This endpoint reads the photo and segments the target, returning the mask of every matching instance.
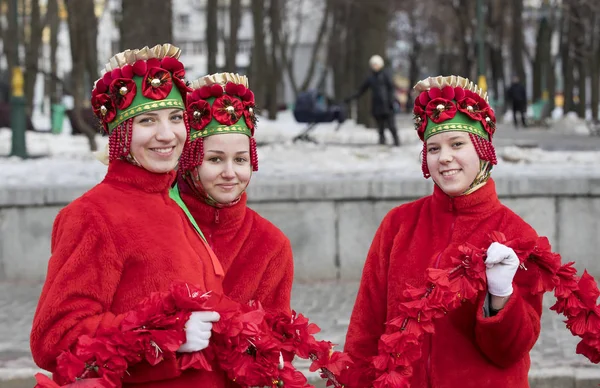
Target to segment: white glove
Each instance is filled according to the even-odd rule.
[[[185,326],[186,340],[177,351],[187,353],[200,351],[208,347],[209,343],[209,338],[211,337],[212,323],[216,322],[220,319],[220,315],[216,312],[212,311],[195,311],[197,312],[192,312]]]
[[[494,242],[489,247],[487,251],[487,257],[485,261],[486,267],[486,274],[489,293],[494,296],[505,297],[510,296],[513,292],[512,282],[520,263],[520,261],[514,250],[500,243]]]

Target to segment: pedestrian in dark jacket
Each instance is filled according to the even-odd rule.
[[[527,127],[526,119],[527,103],[527,99],[525,86],[522,84],[517,76],[515,76],[507,92],[507,100],[512,103],[513,117],[515,127],[518,127],[517,113],[520,114],[522,123],[524,127]]]
[[[384,130],[387,126],[392,135],[395,147],[400,145],[395,123],[394,112],[395,88],[390,75],[383,69],[384,65],[384,61],[380,55],[375,55],[370,58],[369,64],[372,72],[365,80],[357,92],[344,100],[347,102],[360,97],[370,88],[372,93],[371,104],[371,114],[377,123],[379,134],[379,144],[385,144],[385,139]]]

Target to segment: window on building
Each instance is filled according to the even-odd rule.
[[[180,28],[184,29],[189,28],[190,19],[190,15],[186,14],[181,14],[177,16],[178,20],[178,23]]]

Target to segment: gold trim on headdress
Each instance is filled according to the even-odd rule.
[[[207,75],[197,79],[191,82],[190,87],[193,89],[198,89],[203,86],[207,85],[209,86],[215,84],[225,85],[229,82],[232,82],[236,84],[240,84],[248,88],[248,79],[246,76],[235,73],[217,73],[215,74]]]
[[[441,89],[447,86],[453,87],[459,87],[473,92],[477,94],[487,102],[489,102],[487,92],[480,88],[473,82],[466,78],[452,75],[453,76],[445,76],[429,77],[418,82],[413,88],[415,90],[419,93],[435,88]]]

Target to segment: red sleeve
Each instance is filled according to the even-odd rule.
[[[475,332],[477,344],[482,352],[487,356],[490,361],[500,367],[508,367],[519,361],[529,353],[539,337],[541,326],[542,301],[543,294],[532,295],[530,290],[538,275],[538,268],[532,267],[527,270],[519,269],[513,282],[513,293],[504,308],[492,317],[484,317],[483,306],[487,293],[479,297]],[[537,239],[537,234],[532,228],[519,218],[514,224],[522,223],[523,225],[519,227],[517,235],[526,239]]]
[[[260,287],[257,291],[256,295],[256,299],[261,301],[264,308],[274,311],[278,311],[291,312],[291,294],[294,272],[292,248],[288,238],[281,234],[281,244],[280,249],[276,251],[270,260],[266,270],[263,274]]]
[[[386,238],[391,245],[392,238],[386,236],[390,218],[388,214],[377,231],[371,245],[363,270],[359,289],[351,317],[345,344],[344,351],[349,354],[357,364],[367,363],[371,357],[378,353],[378,340],[384,332],[387,313],[387,278],[389,255],[389,248],[386,248]]]
[[[62,210],[57,217],[54,224],[51,246],[52,255],[49,262],[46,279],[33,321],[30,341],[33,358],[40,367],[52,371],[57,357],[61,352],[72,347],[81,335],[94,335],[98,329],[117,326],[122,318],[109,311],[122,272],[122,262],[116,250],[105,221],[93,207],[77,202]]]
[[[475,331],[477,344],[482,352],[495,364],[501,367],[508,367],[519,361],[531,351],[540,334],[540,323],[542,307],[542,295],[532,295],[526,290],[514,284],[514,291],[504,308],[492,317],[483,317],[483,303],[487,295],[480,296]]]
[[[116,248],[107,223],[94,206],[78,202],[68,206],[60,212],[54,223],[51,246],[51,254],[46,279],[33,321],[30,342],[32,355],[37,365],[44,369],[54,372],[56,365],[56,358],[62,351],[72,348],[81,335],[93,335],[100,329],[118,326],[124,315],[115,315],[109,311],[119,284],[123,267],[123,259]],[[152,368],[141,365],[131,369],[141,373],[133,373],[128,380],[138,382],[172,378],[181,374],[174,359]]]

